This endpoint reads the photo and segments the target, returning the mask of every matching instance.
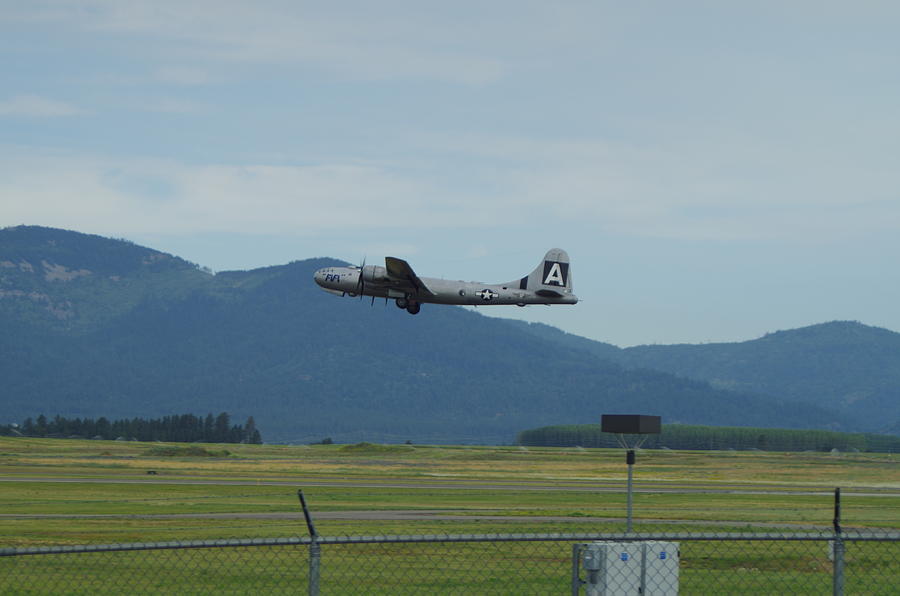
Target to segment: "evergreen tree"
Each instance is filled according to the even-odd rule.
[[[242,442],[246,443],[257,444],[261,444],[261,437],[256,427],[253,416],[249,416],[244,426]]]
[[[47,417],[41,413],[36,422],[30,417],[26,419],[20,429],[13,425],[0,426],[0,434],[11,435],[63,437],[76,436],[109,439],[120,437],[145,441],[155,440],[179,442],[195,442],[199,441],[241,443],[262,443],[261,435],[252,416],[248,418],[246,427],[238,424],[230,426],[230,416],[226,411],[214,418],[210,413],[205,419],[192,414],[186,414],[146,420],[141,418],[123,419],[110,421],[104,417],[95,420],[88,418],[67,419],[57,414],[49,423]]]
[[[115,437],[111,437],[111,425],[109,421],[105,417],[101,417],[97,420],[96,427],[96,434],[104,439],[109,439]]]
[[[213,442],[213,438],[215,430],[215,420],[211,412],[207,414],[207,415],[204,421],[202,434],[204,442]]]
[[[228,413],[223,412],[216,416],[213,442],[227,442],[229,437],[230,425],[230,417]]]
[[[42,414],[37,417],[35,430],[35,434],[39,436],[46,436],[47,432],[47,418]]]

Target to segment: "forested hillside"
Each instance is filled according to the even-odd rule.
[[[770,428],[708,426],[664,424],[660,434],[646,436],[641,448],[656,449],[703,450],[741,450],[847,452],[872,452],[893,453],[900,450],[900,437],[882,434],[860,433],[847,433],[819,430],[805,430]],[[621,447],[615,434],[602,432],[597,425],[570,425],[545,427],[523,431],[516,437],[519,445],[540,446],[611,448]]]
[[[511,443],[518,431],[542,425],[592,423],[603,413],[647,412],[662,415],[666,422],[843,429],[856,430],[860,422],[825,408],[798,406],[782,399],[714,389],[704,382],[648,370],[627,370],[581,346],[549,341],[510,321],[491,318],[459,308],[427,305],[416,318],[390,305],[335,297],[319,290],[311,280],[314,270],[338,261],[314,259],[261,269],[213,274],[179,258],[124,242],[47,228],[19,227],[0,230],[0,369],[5,422],[18,422],[46,411],[69,417],[152,417],[175,411],[229,411],[239,420],[253,414],[268,441],[307,441],[330,437],[339,440]]]
[[[806,403],[833,409],[850,419],[856,419],[864,430],[896,433],[900,427],[900,334],[884,329],[847,321],[837,321],[791,330],[774,332],[755,340],[736,343],[713,343],[697,345],[661,345],[639,346],[624,349],[564,333],[551,327],[535,325],[522,327],[542,338],[563,345],[585,350],[631,369],[647,368],[705,381],[717,388],[773,396],[798,404]]]

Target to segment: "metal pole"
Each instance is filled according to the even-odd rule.
[[[838,535],[834,542],[834,559],[833,582],[833,596],[843,596],[844,592],[844,556],[845,546],[843,541]]]
[[[310,536],[315,539],[318,535],[314,526],[313,521],[306,502],[302,489],[298,489],[298,496],[301,503],[302,508]]]
[[[321,548],[316,539],[314,537],[310,544],[310,551],[308,592],[309,596],[319,596],[320,572],[320,568]]]
[[[834,516],[833,522],[835,537],[833,543],[833,596],[843,596],[844,592],[844,556],[845,546],[842,537],[842,532],[840,524],[841,518],[840,487],[835,489]]]
[[[579,572],[582,546],[581,544],[573,544],[572,557],[572,565],[571,592],[572,596],[578,596],[581,590],[581,586],[584,582],[581,580]]]
[[[647,584],[647,570],[648,554],[648,544],[646,541],[641,543],[641,558],[640,581],[639,593],[642,594],[645,592],[645,587]]]
[[[834,511],[833,526],[835,534],[839,535],[842,531],[840,526],[841,520],[841,512],[840,491],[840,487],[835,488],[834,503]]]
[[[626,533],[631,533],[632,531],[633,520],[632,516],[633,506],[633,468],[635,461],[635,450],[628,450],[626,454],[626,461],[628,470],[627,479],[627,512]]]
[[[309,596],[319,596],[321,547],[318,542],[318,536],[301,488],[298,493],[311,539],[309,551],[309,568],[308,591]]]

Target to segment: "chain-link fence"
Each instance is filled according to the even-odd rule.
[[[331,537],[126,544],[14,549],[0,549],[0,591],[4,594],[240,594],[244,593],[375,594],[769,594],[840,594],[893,595],[900,592],[900,532],[844,532],[830,533],[528,534],[365,537]]]

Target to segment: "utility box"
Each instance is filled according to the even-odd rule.
[[[662,596],[677,595],[679,587],[679,574],[680,556],[678,543],[668,542],[646,541],[641,543],[643,547],[642,596]]]
[[[582,553],[582,567],[586,573],[585,592],[586,596],[603,596],[633,594],[640,594],[642,550],[639,544],[623,542],[595,542],[584,545]]]
[[[584,594],[588,596],[677,596],[679,587],[679,560],[678,543],[653,541],[629,542],[598,541],[579,545],[580,554],[574,562],[581,565],[582,574],[577,568],[572,575],[579,580],[573,587],[573,594],[579,593],[581,584],[585,587]]]

